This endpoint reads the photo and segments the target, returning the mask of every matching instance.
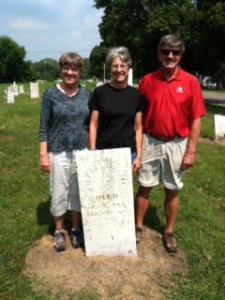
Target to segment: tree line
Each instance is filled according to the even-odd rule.
[[[52,81],[60,78],[60,69],[58,63],[58,61],[50,58],[43,59],[38,62],[25,61],[26,52],[24,47],[19,45],[8,36],[1,36],[0,39],[0,83],[21,82],[34,81],[40,79],[48,81]],[[88,58],[84,58],[83,63],[84,67],[82,72],[81,79],[90,77],[90,66]]]
[[[88,78],[93,77],[102,78],[105,70],[105,59],[109,48],[122,45],[129,48],[133,62],[132,66],[134,71],[134,75],[137,80],[147,72],[152,71],[158,67],[158,63],[156,54],[158,42],[162,36],[169,33],[179,34],[184,43],[185,47],[185,51],[180,65],[186,70],[195,75],[199,74],[211,77],[213,81],[218,83],[217,87],[225,85],[225,5],[224,1],[208,0],[94,0],[94,6],[98,9],[104,9],[102,21],[99,25],[99,31],[102,41],[100,44],[95,46],[92,50],[89,58],[84,58],[84,65],[82,74],[82,78]],[[26,52],[24,48],[18,45],[10,38],[6,36],[0,36],[0,82],[25,81],[39,79],[52,80],[60,77],[60,72],[57,61],[52,59],[46,58],[38,62],[25,61]]]

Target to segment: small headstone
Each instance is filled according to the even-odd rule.
[[[24,94],[24,86],[23,85],[19,85],[19,94]]]
[[[119,149],[102,150],[88,151],[81,151],[76,154],[76,161],[78,168],[78,174],[79,188],[81,203],[82,220],[84,233],[85,245],[85,251],[87,256],[94,256],[98,255],[111,256],[123,255],[124,256],[136,256],[136,240],[135,235],[134,212],[133,190],[131,164],[131,153],[129,148],[123,148]]]
[[[14,102],[14,93],[10,91],[8,91],[7,96],[7,103],[9,104],[13,104]]]
[[[14,81],[12,87],[11,85],[11,90],[14,94],[14,96],[18,96],[19,92],[18,90],[18,86]]]
[[[215,139],[225,138],[225,116],[220,115],[216,115],[215,113],[214,118],[214,135]]]
[[[128,74],[128,85],[134,86],[133,85],[133,70],[134,69],[130,68]]]
[[[98,87],[104,84],[103,81],[99,81],[96,83],[96,87]]]
[[[30,82],[30,98],[32,99],[39,98],[39,85],[37,81],[37,83],[35,82]]]

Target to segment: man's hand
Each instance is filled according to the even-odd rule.
[[[195,152],[187,150],[185,154],[184,155],[181,166],[181,170],[184,171],[191,167],[194,164]]]
[[[140,167],[140,159],[136,157],[133,161],[132,166],[132,171],[133,173],[137,172],[137,171]]]

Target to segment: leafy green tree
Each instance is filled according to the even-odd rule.
[[[197,56],[199,57],[199,72],[205,75],[209,75],[214,78],[218,84],[218,86],[222,83],[224,86],[225,68],[224,70],[225,60],[225,3],[217,1],[198,1],[197,5],[199,9],[198,13],[199,33],[198,47],[196,49]]]
[[[151,71],[157,68],[158,64],[158,60],[156,55],[158,43],[162,36],[171,33],[179,35],[182,39],[185,45],[186,50],[184,55],[181,61],[181,65],[187,70],[191,72],[195,72],[196,68],[197,60],[193,54],[193,50],[195,47],[196,39],[195,34],[195,30],[193,34],[193,29],[195,25],[193,21],[194,17],[196,14],[196,8],[191,1],[187,0],[178,0],[176,1],[155,1],[154,5],[148,8],[148,17],[146,25],[144,30],[142,43],[143,51],[141,60],[142,68],[141,70],[139,66],[140,73]]]
[[[125,46],[129,48],[133,61],[133,67],[139,66],[143,65],[141,64],[144,52],[143,46],[144,30],[147,21],[148,15],[148,1],[143,0],[137,1],[122,0],[112,1],[108,1],[96,0],[95,4],[97,8],[105,8],[104,12],[105,14],[102,22],[99,26],[99,30],[103,41],[104,41],[102,47],[106,46],[105,49],[116,46]],[[105,55],[107,52],[105,50]]]
[[[106,70],[105,66],[105,62],[108,50],[107,47],[100,44],[99,46],[95,46],[92,50],[90,56],[91,74],[91,75],[96,77],[102,80],[104,79],[104,69]]]
[[[30,81],[34,81],[38,79],[38,74],[35,69],[33,63],[30,61],[25,61],[24,63],[24,67],[22,72],[22,76],[20,81],[23,82]]]
[[[225,41],[225,5],[224,1],[209,0],[112,0],[95,0],[95,8],[104,8],[104,14],[99,29],[100,34],[103,41],[99,47],[108,47],[123,45],[129,48],[133,61],[134,74],[139,77],[148,72],[157,68],[158,62],[156,54],[158,42],[163,35],[170,33],[174,33],[180,35],[185,45],[185,52],[181,64],[185,69],[192,73],[200,72],[201,74],[215,76],[219,73],[223,72]],[[94,55],[93,60],[96,60]]]
[[[30,64],[30,63],[25,62],[24,60],[26,53],[24,47],[20,47],[17,43],[10,38],[6,36],[1,36],[0,39],[0,82],[4,83],[9,82],[18,81],[22,81],[26,80],[33,75],[34,75],[34,73]]]
[[[47,58],[45,58],[40,61],[33,64],[34,68],[38,74],[39,79],[45,80],[48,81],[53,81],[59,78],[60,76],[60,69],[57,61],[53,59]]]
[[[83,58],[83,67],[80,77],[82,79],[86,79],[90,78],[91,74],[91,67],[90,62],[88,58]]]
[[[129,48],[133,62],[134,74],[141,76],[145,73],[157,68],[158,62],[156,54],[158,42],[162,36],[168,33],[176,33],[185,37],[185,40],[192,41],[189,47],[193,44],[192,36],[192,16],[196,14],[196,9],[191,0],[164,1],[154,0],[151,1],[147,0],[132,1],[128,0],[96,0],[94,5],[98,8],[105,8],[103,20],[99,27],[100,34],[102,38],[104,45],[108,47],[123,45]],[[183,64],[187,64],[188,56],[184,57]],[[194,62],[192,54],[191,61]]]

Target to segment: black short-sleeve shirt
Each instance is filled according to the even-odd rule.
[[[131,148],[131,152],[135,152],[135,133],[134,124],[136,113],[142,111],[142,98],[140,93],[137,89],[133,87],[128,85],[123,89],[115,89],[109,83],[98,87],[94,90],[89,106],[91,111],[96,110],[99,112],[99,118],[97,134],[96,149],[107,149],[127,147]]]

